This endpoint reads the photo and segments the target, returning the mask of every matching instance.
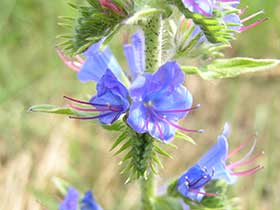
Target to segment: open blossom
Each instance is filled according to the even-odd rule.
[[[224,130],[220,136],[218,136],[217,143],[210,148],[196,164],[185,172],[180,177],[177,182],[177,190],[184,196],[189,198],[193,200],[200,201],[205,196],[211,196],[216,195],[212,193],[208,193],[204,191],[204,186],[212,180],[223,179],[229,184],[236,183],[237,177],[250,175],[255,173],[263,168],[262,166],[258,165],[247,170],[239,171],[237,173],[236,169],[243,166],[246,166],[256,161],[256,160],[262,153],[256,155],[251,157],[252,154],[256,145],[256,141],[254,141],[253,145],[248,152],[242,159],[232,163],[228,163],[232,157],[248,145],[247,143],[241,145],[230,153],[228,153],[228,143],[227,139],[229,131],[229,125],[225,124]]]
[[[75,188],[71,187],[68,190],[67,194],[64,199],[60,204],[59,206],[59,210],[102,210],[102,208],[96,202],[91,191],[87,191],[79,203],[79,193]],[[80,202],[80,206],[79,204]]]
[[[108,69],[105,73],[100,79],[97,84],[97,95],[93,96],[88,102],[75,99],[68,97],[64,98],[79,105],[87,105],[91,108],[86,108],[79,106],[73,105],[71,102],[70,105],[73,109],[84,112],[98,112],[98,115],[83,117],[72,117],[70,118],[86,120],[93,119],[99,119],[100,123],[105,124],[111,124],[115,121],[124,113],[128,110],[129,106],[128,96],[128,92],[126,88],[123,84],[119,82],[113,73]]]
[[[184,75],[179,66],[176,62],[168,62],[161,66],[158,71],[153,74],[147,73],[137,77],[130,88],[130,95],[133,101],[131,105],[127,122],[136,132],[141,133],[149,132],[150,135],[161,140],[166,141],[170,140],[174,135],[176,130],[179,129],[186,131],[194,131],[180,127],[177,122],[181,119],[186,116],[188,112],[197,107],[191,108],[192,102],[192,96],[188,90],[183,85],[184,79]]]

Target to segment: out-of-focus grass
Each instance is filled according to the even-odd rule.
[[[51,176],[60,176],[70,181],[81,189],[94,188],[97,200],[101,202],[105,209],[135,209],[138,197],[138,188],[136,184],[130,184],[123,187],[124,178],[119,175],[118,159],[108,152],[114,136],[103,131],[99,126],[92,122],[73,122],[64,117],[26,113],[27,108],[31,105],[41,103],[63,104],[62,95],[68,95],[82,98],[94,92],[94,84],[82,84],[77,81],[75,74],[62,65],[55,53],[55,37],[61,30],[56,24],[58,20],[57,16],[69,14],[73,12],[67,5],[65,1],[59,0],[55,1],[1,0],[0,5],[0,123],[1,130],[0,137],[0,192],[2,196],[0,200],[0,210],[38,209],[36,202],[31,195],[33,190],[44,192],[46,197],[56,199],[54,186],[51,180]],[[259,210],[266,209],[273,210],[279,209],[280,201],[279,197],[280,175],[277,169],[280,165],[280,157],[278,152],[280,133],[278,129],[280,118],[279,78],[275,76],[267,76],[262,74],[257,76],[248,75],[238,79],[206,82],[194,77],[189,77],[186,84],[194,95],[195,102],[203,105],[201,109],[191,114],[185,121],[186,126],[192,128],[205,128],[207,132],[201,135],[192,135],[198,141],[198,146],[192,146],[178,140],[174,143],[179,145],[177,150],[172,151],[175,160],[164,160],[166,168],[162,172],[163,176],[160,182],[164,183],[169,178],[177,175],[188,166],[214,142],[225,121],[229,121],[232,125],[231,146],[236,146],[249,138],[258,130],[258,151],[264,150],[266,154],[262,159],[265,169],[256,175],[248,178],[241,178],[239,184],[235,188],[237,193],[241,198],[245,209]],[[241,35],[228,52],[230,56],[237,55],[259,57],[279,57],[280,30],[278,26],[280,21],[278,1],[251,1],[247,0],[242,4],[250,6],[249,14],[260,8],[265,8],[267,14],[271,19],[264,24]],[[18,197],[17,206],[12,206],[11,196]],[[16,181],[8,179],[11,174]],[[19,173],[22,169],[26,173]]]

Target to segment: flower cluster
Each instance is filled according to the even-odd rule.
[[[61,202],[59,206],[59,210],[103,210],[95,200],[91,191],[87,191],[84,195],[80,202],[79,197],[79,193],[75,188],[71,187],[70,187],[63,201]]]
[[[241,9],[243,10],[238,10],[237,7],[239,6],[240,2],[239,0],[183,0],[183,3],[191,12],[198,13],[207,17],[209,17],[213,16],[214,10],[216,10],[220,13],[222,13],[221,17],[221,21],[231,30],[234,32],[242,32],[254,27],[262,23],[268,19],[266,18],[258,20],[251,24],[247,25],[243,25],[246,21],[250,20],[255,17],[263,13],[263,11],[260,11],[253,14],[241,20],[241,16],[246,12],[247,8]],[[195,26],[195,30],[193,33],[193,37],[199,33],[199,32],[203,32],[199,26]],[[206,40],[207,39],[204,35],[202,39]]]
[[[256,161],[256,159],[264,153],[261,153],[251,157],[252,154],[256,145],[256,140],[253,141],[253,144],[249,151],[242,159],[232,163],[228,163],[230,158],[231,158],[247,146],[249,142],[241,145],[230,153],[228,151],[228,142],[229,126],[226,122],[222,134],[218,136],[217,143],[210,148],[200,159],[197,163],[185,172],[180,176],[177,182],[177,189],[183,196],[196,201],[201,201],[204,195],[209,196],[215,196],[215,193],[209,193],[204,191],[204,186],[212,180],[217,180],[222,179],[229,184],[234,184],[238,176],[245,176],[253,174],[262,169],[263,167],[259,165],[244,171],[234,171],[239,167],[248,165]]]
[[[65,98],[71,102],[70,105],[75,110],[86,112],[98,112],[98,115],[83,117],[77,117],[73,116],[70,118],[79,119],[99,119],[100,123],[105,124],[112,124],[123,114],[127,114],[127,123],[138,133],[148,133],[155,138],[160,139],[165,142],[173,138],[177,129],[188,132],[202,132],[202,130],[193,130],[184,128],[179,125],[178,121],[187,115],[189,111],[196,109],[199,105],[192,107],[192,96],[183,84],[185,76],[180,67],[175,61],[171,61],[164,64],[154,73],[145,72],[145,42],[143,33],[140,31],[131,36],[131,43],[124,44],[124,52],[131,72],[130,77],[127,77],[108,46],[101,50],[102,40],[90,47],[83,55],[87,58],[84,60],[78,55],[75,61],[67,57],[60,51],[57,51],[66,65],[78,72],[78,79],[82,82],[93,81],[97,83],[97,94],[92,97],[89,101],[83,101],[72,98],[66,96]],[[94,108],[86,108],[76,105],[87,105]],[[130,82],[128,78],[131,78]]]

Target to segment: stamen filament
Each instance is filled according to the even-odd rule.
[[[254,162],[254,161],[264,154],[264,152],[262,152],[254,156],[248,160],[245,160],[241,162],[238,161],[229,165],[229,166],[226,167],[230,169],[235,169],[235,168],[247,165]]]
[[[77,103],[84,104],[94,106],[106,107],[110,109],[112,111],[121,111],[121,107],[116,105],[104,104],[92,103],[80,100],[66,96],[63,97],[66,99]]]
[[[243,32],[254,27],[256,27],[256,26],[261,24],[269,19],[270,18],[264,18],[264,19],[256,21],[256,22],[251,24],[247,26],[242,27],[239,31],[239,32]]]
[[[238,172],[234,172],[230,174],[233,176],[245,176],[253,174],[264,168],[264,167],[259,165],[255,167],[244,171]]]
[[[240,146],[235,149],[230,153],[227,155],[227,159],[231,158],[232,157],[243,149],[247,146],[248,146],[248,144],[252,141],[250,138],[249,140],[245,142],[245,143],[240,145]],[[255,142],[255,139],[254,140]]]
[[[253,14],[241,20],[241,23],[243,23],[259,15],[264,13],[263,9],[262,11],[261,9],[260,11]]]

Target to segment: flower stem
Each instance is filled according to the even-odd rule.
[[[145,35],[145,44],[146,50],[145,48],[146,60],[146,70],[144,71],[150,72],[154,72],[158,69],[161,64],[162,54],[161,48],[162,34],[162,15],[152,16],[143,26],[143,30]],[[141,210],[154,210],[155,184],[154,175],[151,171],[147,176],[142,177],[140,181],[141,193]]]
[[[141,210],[154,210],[154,206],[153,202],[155,194],[155,183],[154,176],[152,173],[146,178],[148,179],[141,178],[140,182],[141,192],[141,201],[142,203]]]
[[[158,69],[161,64],[162,54],[161,50],[162,32],[162,16],[160,15],[156,15],[158,16],[154,16],[147,21],[143,27],[142,26],[145,36],[145,44],[146,50],[145,48],[146,60],[146,70],[144,71],[150,72],[154,72]]]

